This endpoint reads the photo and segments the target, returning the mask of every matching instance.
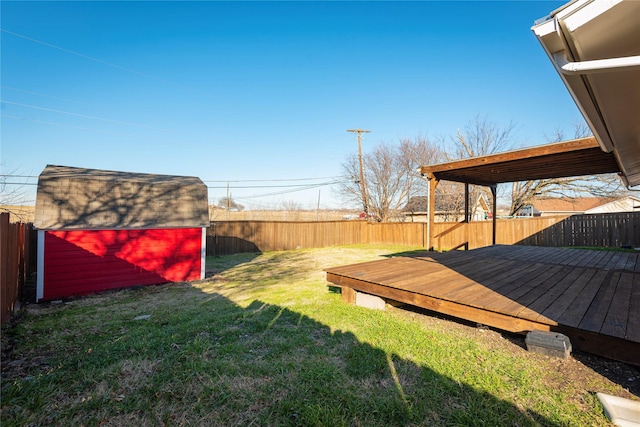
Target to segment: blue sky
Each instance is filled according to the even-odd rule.
[[[152,173],[198,176],[210,185],[209,198],[214,202],[226,194],[227,180],[234,199],[251,208],[275,208],[291,200],[306,208],[325,207],[340,206],[328,183],[342,174],[341,163],[358,148],[354,135],[345,131],[356,127],[371,130],[363,144],[364,151],[380,142],[395,143],[401,138],[423,135],[433,139],[451,137],[478,114],[502,125],[515,124],[514,145],[529,146],[547,143],[545,136],[563,128],[569,135],[581,115],[530,29],[536,19],[542,18],[566,2],[561,1],[337,2],[1,2],[1,159],[4,173],[12,170],[24,175],[38,175],[47,164]]]

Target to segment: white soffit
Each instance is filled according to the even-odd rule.
[[[549,17],[534,25],[533,30],[586,120],[603,150],[613,152],[629,186],[640,185],[640,68],[637,64],[640,59],[640,0],[576,0],[551,13]],[[626,63],[631,66],[599,69],[595,72],[578,72],[570,73],[562,69],[566,61],[587,65],[593,60],[617,65]],[[572,67],[582,69],[586,67]]]

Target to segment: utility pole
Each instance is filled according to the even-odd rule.
[[[229,186],[229,182],[227,182],[226,201],[227,219],[228,220],[229,220],[230,212],[230,199]]]
[[[359,128],[357,129],[351,129],[346,132],[357,133],[358,149],[359,164],[360,174],[360,180],[362,197],[364,212],[368,221],[368,214],[369,216],[368,207],[368,203],[367,199],[365,182],[363,164],[362,149],[361,147],[362,133],[368,133],[372,131],[368,130],[363,130]]]

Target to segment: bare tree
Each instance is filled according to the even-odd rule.
[[[230,210],[244,211],[244,206],[238,203],[236,203],[234,199],[230,196],[226,197],[226,196],[219,199],[219,207],[223,209]]]
[[[374,148],[373,152],[366,157],[366,190],[368,194],[367,197],[370,213],[384,221],[388,220],[392,211],[398,209],[401,203],[406,200],[410,186],[409,171],[406,170],[402,161],[401,161],[396,148],[388,144],[380,144]]]
[[[622,182],[616,174],[604,174],[595,176],[585,176],[532,180],[512,183],[511,200],[509,215],[515,215],[527,206],[537,199],[547,197],[575,197],[582,196],[605,197],[621,197],[625,192]],[[591,135],[591,131],[584,122],[574,123],[574,139],[587,137]],[[551,136],[546,136],[549,143],[566,140],[564,131],[557,128]]]
[[[511,122],[504,126],[492,121],[486,116],[477,115],[466,124],[463,130],[458,130],[456,136],[450,138],[450,143],[446,156],[449,161],[492,154],[513,148],[513,133],[515,129],[515,124]],[[475,215],[478,208],[478,201],[482,193],[488,200],[492,200],[492,194],[489,188],[480,186],[470,185],[469,190],[471,216]],[[451,198],[450,202],[445,199],[444,204],[454,206],[461,200],[464,204],[464,195],[451,192],[444,194],[440,197]],[[464,187],[460,186],[458,191],[464,191]]]
[[[437,186],[435,195],[436,199],[435,209],[435,213],[441,221],[459,221],[461,218],[461,212],[464,212],[464,208],[465,204],[464,199],[464,188],[463,184],[456,182],[451,182],[443,181]]]
[[[462,131],[458,129],[456,137],[452,138],[453,144],[452,148],[447,155],[447,160],[454,160],[487,155],[513,148],[512,134],[516,126],[511,122],[504,127],[492,121],[486,116],[477,115],[466,124]]]
[[[25,189],[30,184],[25,181],[26,177],[20,173],[17,169],[8,169],[6,163],[0,163],[0,212],[7,212],[20,221],[27,221],[32,214],[32,211],[25,211],[22,207],[34,203],[29,198]]]
[[[417,172],[417,168],[423,165],[438,163],[443,160],[444,154],[441,148],[422,135],[419,135],[413,139],[405,138],[400,140],[400,144],[398,148],[400,161],[404,169],[409,172],[409,179],[407,183],[408,188],[407,193],[407,202],[412,196],[426,193],[426,189]]]
[[[302,204],[293,200],[286,200],[281,202],[282,209],[289,212],[301,211],[303,208]]]
[[[351,153],[342,164],[343,175],[346,177],[336,185],[336,192],[343,202],[344,203],[362,207],[362,194],[359,175],[359,159],[357,154]]]
[[[417,170],[420,165],[433,163],[440,159],[442,152],[426,138],[420,136],[413,139],[403,139],[396,145],[381,143],[374,147],[371,152],[363,155],[366,197],[368,202],[369,214],[383,221],[388,221],[400,208],[406,204],[410,197],[424,191],[424,184],[418,185],[420,178]],[[357,155],[353,154],[349,156],[343,164],[343,171],[347,178],[339,187],[338,192],[345,201],[356,203],[362,201],[359,177],[359,164]]]
[[[614,173],[608,175],[554,178],[517,182],[512,183],[510,194],[505,194],[504,190],[509,187],[500,186],[499,190],[502,196],[510,198],[509,215],[515,215],[537,198],[548,197],[572,197],[589,195],[601,197],[606,196],[610,197],[622,195],[624,191],[621,181]],[[477,116],[466,125],[462,131],[458,130],[455,137],[449,138],[452,143],[447,155],[448,160],[452,160],[486,155],[514,148],[512,135],[515,127],[512,121],[505,126],[501,126],[489,120],[485,117]],[[479,192],[484,192],[488,200],[492,200],[489,188],[470,186],[471,208],[473,213],[477,208],[477,203]],[[585,122],[576,122],[574,126],[573,139],[582,138],[592,134]],[[565,133],[560,129],[556,129],[552,134],[546,136],[548,143],[566,140]],[[450,196],[457,198],[456,194]]]

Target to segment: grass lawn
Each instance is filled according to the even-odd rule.
[[[212,257],[206,260],[210,278],[199,282],[171,284],[95,295],[58,304],[29,306],[18,321],[2,328],[2,371],[1,422],[3,427],[33,425],[138,426],[182,425],[187,426],[412,426],[610,426],[595,396],[596,391],[628,397],[629,392],[573,359],[563,361],[529,353],[500,334],[397,308],[378,311],[342,304],[339,292],[327,286],[323,268],[370,260],[411,249],[406,247],[351,246],[345,247]]]

